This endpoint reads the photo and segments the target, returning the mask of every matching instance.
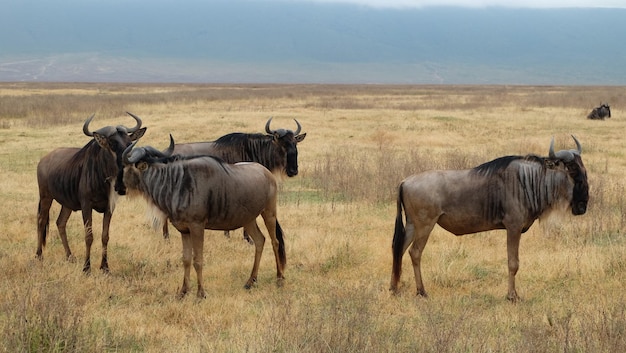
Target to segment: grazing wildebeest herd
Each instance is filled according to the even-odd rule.
[[[181,233],[184,271],[183,283],[178,295],[183,298],[190,288],[190,273],[192,264],[197,276],[197,297],[206,297],[202,279],[204,229],[228,231],[243,227],[255,245],[254,265],[244,288],[251,288],[256,282],[265,238],[257,223],[257,217],[261,216],[268,231],[276,262],[278,285],[283,284],[286,256],[283,231],[277,220],[277,174],[291,177],[298,174],[297,144],[305,138],[298,120],[296,131],[270,128],[271,118],[265,124],[265,134],[232,133],[209,142],[176,144],[170,134],[170,145],[164,152],[150,146],[137,146],[138,140],[147,131],[138,117],[128,112],[136,121],[136,127],[108,126],[91,132],[89,128],[93,115],[83,125],[84,134],[94,138],[82,148],[60,148],[43,157],[37,168],[40,197],[37,228],[38,238],[37,257],[41,259],[49,222],[49,210],[53,200],[57,200],[62,207],[56,223],[68,259],[72,256],[67,240],[65,226],[72,211],[82,210],[85,231],[86,253],[84,271],[90,271],[90,248],[93,240],[91,214],[93,209],[104,214],[102,237],[103,251],[101,269],[108,272],[107,249],[110,222],[117,195],[141,195],[154,214],[153,225],[163,225],[163,236],[168,237],[167,220]],[[521,235],[539,218],[555,209],[569,209],[574,216],[586,213],[589,196],[586,170],[581,159],[582,148],[580,142],[572,135],[577,149],[555,151],[553,138],[547,158],[534,155],[501,157],[471,169],[430,171],[406,177],[398,186],[397,211],[392,247],[392,272],[390,290],[396,294],[401,274],[403,254],[409,249],[414,272],[417,294],[426,297],[421,271],[421,256],[430,234],[436,223],[456,236],[503,228],[507,231],[508,279],[508,299],[515,302],[519,297],[515,287],[515,276],[519,267],[518,251]]]

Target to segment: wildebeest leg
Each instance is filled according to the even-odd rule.
[[[521,235],[521,231],[515,230],[511,230],[507,229],[507,247],[508,267],[509,271],[508,282],[508,290],[507,299],[515,303],[519,298],[515,286],[515,277],[517,272],[519,268],[519,260],[518,253]]]
[[[64,249],[65,249],[66,257],[68,260],[72,258],[71,252],[67,238],[66,225],[72,212],[72,210],[64,206],[63,205],[60,212],[56,222],[57,227]]]
[[[428,297],[423,284],[421,270],[421,257],[424,249],[434,225],[434,224],[423,225],[416,227],[411,221],[407,221],[406,229],[407,235],[406,239],[414,239],[411,247],[409,250],[413,266],[415,278],[417,294],[424,297]],[[405,243],[405,247],[409,245]]]
[[[109,230],[112,214],[108,209],[103,216],[103,226],[101,239],[102,245],[102,257],[100,269],[107,273],[109,272],[108,261],[108,255],[107,257],[108,252]]]
[[[204,227],[201,223],[200,225],[193,225],[190,230],[191,238],[191,243],[193,251],[193,265],[196,272],[197,278],[198,287],[197,296],[199,298],[206,298],[206,294],[203,288],[203,254],[204,232]]]
[[[265,241],[265,237],[260,230],[255,220],[249,224],[244,227],[244,231],[251,235],[252,239],[254,240],[255,250],[255,254],[254,263],[250,277],[246,283],[244,287],[249,290],[253,286],[257,279],[259,265]]]
[[[86,253],[85,262],[83,268],[83,272],[87,273],[90,272],[90,254],[91,248],[93,241],[92,216],[92,209],[90,208],[83,207],[82,211],[83,221],[85,231],[85,235]]]
[[[183,246],[182,257],[184,269],[184,274],[183,283],[178,295],[179,299],[185,296],[188,290],[190,281],[190,272],[192,257],[192,247],[191,236],[189,232],[181,232],[182,248]]]
[[[277,237],[278,228],[280,227],[277,222],[275,212],[263,212],[262,215],[264,222],[269,234],[275,258],[277,271],[277,282],[280,287],[284,279],[284,268],[286,264],[286,260],[284,248],[284,243],[281,250],[281,245]],[[281,234],[282,239],[282,230],[280,230]],[[244,232],[245,235],[245,229]]]

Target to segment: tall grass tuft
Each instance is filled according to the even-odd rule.
[[[465,153],[457,150],[446,152],[442,155],[434,154],[425,149],[416,149],[408,151],[401,151],[390,148],[388,143],[378,148],[367,152],[350,149],[340,149],[326,154],[323,160],[315,164],[313,169],[303,182],[316,189],[324,201],[334,200],[351,202],[362,201],[374,204],[384,204],[394,201],[397,196],[396,191],[398,184],[405,178],[413,174],[434,169],[459,169],[470,168],[481,163],[482,154]]]
[[[4,336],[3,343],[4,349],[19,352],[79,352],[90,351],[100,348],[99,333],[91,329],[91,325],[85,323],[81,304],[74,302],[74,298],[68,297],[65,293],[66,288],[60,283],[49,283],[17,288],[5,294],[6,300],[2,302],[2,311],[7,313],[5,332],[10,333]]]

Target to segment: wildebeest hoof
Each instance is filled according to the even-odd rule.
[[[516,303],[520,301],[520,299],[516,292],[512,294],[508,294],[506,299],[512,303]]]
[[[67,261],[71,263],[75,263],[76,261],[76,257],[74,255],[70,254],[71,255],[67,256]]]
[[[256,283],[256,279],[251,279],[253,278],[249,279],[247,283],[244,286],[244,288],[248,290],[252,288]]]
[[[206,294],[204,290],[203,289],[199,289],[197,293],[197,298],[200,299],[204,299],[206,298]]]
[[[277,287],[281,288],[282,287],[284,286],[285,278],[278,278],[277,281]]]

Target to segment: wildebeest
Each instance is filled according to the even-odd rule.
[[[170,146],[166,151],[161,152],[151,147],[134,147],[136,142],[129,146],[123,155],[124,165],[124,182],[130,195],[142,195],[156,216],[156,224],[169,218],[176,229],[180,231],[183,248],[184,280],[178,296],[183,297],[189,289],[190,268],[192,261],[197,275],[198,286],[197,297],[205,297],[202,280],[204,229],[223,230],[232,230],[242,227],[253,238],[256,249],[253,270],[244,287],[250,288],[256,281],[265,239],[256,222],[256,218],[261,215],[268,230],[276,261],[278,284],[282,283],[286,257],[282,230],[276,218],[277,184],[275,177],[268,169],[258,163],[248,162],[229,164],[216,157],[208,156],[188,156],[172,155],[174,142],[170,135]]]
[[[521,234],[527,231],[535,220],[550,210],[569,207],[574,215],[581,215],[586,212],[589,195],[586,170],[581,159],[582,147],[573,135],[578,149],[554,152],[554,138],[551,143],[548,157],[540,157],[535,155],[502,157],[467,170],[430,171],[408,177],[399,184],[395,230],[392,244],[393,264],[390,289],[395,292],[400,278],[403,254],[409,246],[418,296],[426,296],[421,273],[421,256],[433,227],[437,224],[455,235],[461,235],[497,229],[507,229],[507,249],[509,274],[507,299],[515,302],[518,298],[515,286],[515,276],[519,268],[518,251]],[[406,227],[403,223],[403,209],[406,214]]]
[[[608,104],[604,103],[598,107],[594,108],[588,115],[587,117],[588,119],[597,120],[604,120],[606,117],[611,118],[611,114],[610,107]]]
[[[39,190],[38,223],[37,227],[38,237],[37,257],[41,259],[43,246],[45,246],[49,223],[49,211],[54,199],[62,206],[56,223],[68,259],[72,254],[67,240],[66,225],[72,211],[81,210],[85,231],[86,257],[83,269],[87,273],[90,269],[90,251],[93,240],[92,223],[92,209],[103,214],[102,245],[102,260],[100,268],[108,272],[107,247],[109,236],[109,227],[117,195],[124,195],[122,154],[127,147],[145,133],[146,128],[141,128],[142,122],[140,118],[128,112],[136,120],[136,127],[128,128],[121,125],[104,127],[92,132],[88,129],[94,115],[87,119],[83,126],[84,134],[94,138],[82,148],[59,148],[42,157],[37,167],[37,175]]]
[[[188,156],[209,155],[221,158],[228,163],[247,162],[258,162],[275,174],[285,174],[289,177],[297,176],[298,172],[298,155],[297,144],[305,139],[306,133],[300,134],[302,125],[295,119],[297,127],[296,131],[284,129],[271,130],[270,126],[272,117],[266,122],[265,129],[267,134],[251,133],[231,133],[223,136],[214,141],[178,144],[177,143],[173,153]],[[163,238],[169,238],[168,222],[163,223]]]

